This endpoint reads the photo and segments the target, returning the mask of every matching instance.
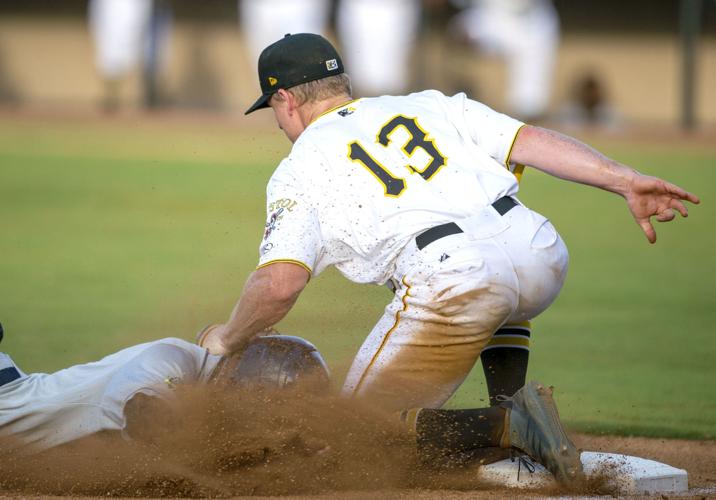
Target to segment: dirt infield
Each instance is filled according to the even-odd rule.
[[[233,393],[217,398],[213,391],[187,392],[170,415],[146,415],[143,434],[152,438],[141,443],[125,441],[114,436],[99,436],[45,453],[28,456],[9,451],[9,442],[1,446],[0,496],[183,497],[297,496],[302,498],[334,496],[353,498],[496,498],[543,495],[560,496],[566,491],[550,490],[517,492],[487,488],[476,480],[474,466],[435,470],[421,467],[413,451],[412,438],[399,425],[398,419],[336,399],[304,395],[293,397]],[[658,439],[575,435],[576,444],[586,450],[618,452],[657,460],[688,470],[691,490],[699,498],[716,494],[716,442],[682,441]],[[574,493],[591,495],[612,493],[597,481]]]

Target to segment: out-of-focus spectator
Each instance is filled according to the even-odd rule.
[[[151,107],[158,104],[158,76],[165,54],[171,22],[171,15],[168,4],[163,0],[89,0],[89,20],[90,30],[95,46],[95,59],[98,70],[105,83],[104,108],[110,111],[116,109],[120,102],[119,95],[121,83],[131,71],[135,69],[138,63],[142,63],[145,105]]]
[[[507,65],[508,86],[507,91],[507,103],[510,113],[526,120],[538,118],[544,114],[548,105],[551,92],[553,71],[559,40],[559,19],[551,0],[452,0],[457,5],[464,8],[453,21],[453,27],[467,38],[477,49],[486,54],[503,57]]]
[[[2,47],[0,47],[0,103],[5,104],[17,104],[20,100],[17,85],[14,81],[13,77],[7,69],[5,65],[5,61]]]
[[[613,128],[619,125],[619,118],[613,106],[611,105],[605,83],[594,70],[585,71],[576,79],[571,88],[568,102],[561,108],[559,119],[571,126],[593,126]]]
[[[255,66],[262,50],[288,33],[295,33],[310,32],[324,35],[328,25],[331,7],[329,0],[239,0],[239,13],[241,28],[248,44],[250,55],[250,65]]]
[[[336,23],[338,35],[341,40],[345,64],[357,93],[364,95],[375,95],[397,93],[402,93],[409,88],[411,79],[409,67],[410,60],[419,25],[421,2],[417,0],[340,0],[338,7]]]

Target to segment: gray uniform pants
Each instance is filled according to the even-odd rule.
[[[26,375],[17,368],[8,355],[0,353],[0,370],[17,370],[19,377],[0,385],[0,438],[10,438],[10,445],[33,451],[40,451],[105,430],[123,431],[126,425],[125,404],[137,394],[171,399],[175,384],[205,382],[210,376],[221,357],[208,354],[206,350],[183,340],[168,338],[127,348],[95,362],[74,366],[51,374],[35,373]]]

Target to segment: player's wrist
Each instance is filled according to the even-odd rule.
[[[627,199],[634,191],[634,185],[642,175],[638,171],[614,161],[613,160],[609,168],[612,174],[606,189]]]
[[[215,352],[225,349],[221,338],[220,331],[224,329],[225,325],[223,324],[212,324],[205,327],[197,333],[196,340],[196,344],[209,350],[213,354],[224,354],[221,352]]]

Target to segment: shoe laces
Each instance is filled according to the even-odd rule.
[[[518,466],[517,481],[521,480],[520,479],[521,468],[524,467],[531,474],[535,473],[536,467],[535,463],[531,460],[529,456],[521,453],[518,453],[511,449],[510,454],[510,458],[512,462],[518,461]]]
[[[502,394],[500,394],[495,396],[495,400],[501,404],[498,405],[504,408],[512,408],[513,398],[509,396]]]

